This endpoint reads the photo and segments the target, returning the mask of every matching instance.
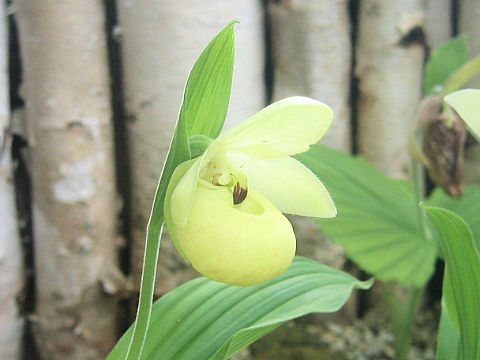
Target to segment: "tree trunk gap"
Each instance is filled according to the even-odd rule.
[[[17,301],[24,285],[22,259],[22,253],[18,229],[14,197],[14,190],[12,172],[12,166],[10,152],[11,138],[8,132],[10,116],[8,62],[8,47],[7,18],[5,11],[5,6],[2,2],[0,9],[0,217],[1,221],[0,230],[0,360],[20,360],[23,353],[21,349],[24,323]]]

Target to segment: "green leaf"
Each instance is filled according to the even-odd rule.
[[[454,108],[461,118],[465,121],[472,132],[480,141],[480,90],[476,89],[464,89],[455,92],[446,96],[444,99],[450,106]]]
[[[368,289],[371,285],[371,281],[364,282],[359,281],[347,274],[308,259],[297,257],[288,271],[279,277],[258,285],[247,287],[238,287],[216,282],[203,278],[196,279],[185,284],[169,293],[156,302],[153,309],[151,324],[141,360],[166,359],[224,360],[288,320],[313,312],[332,312],[338,310],[348,299],[353,288]],[[122,338],[106,360],[123,360],[131,334],[131,328]]]
[[[467,62],[469,55],[468,43],[465,36],[460,36],[439,46],[432,52],[431,56],[426,65],[424,85],[425,93],[430,95],[434,92],[436,87],[442,85],[449,77],[453,73],[464,64]]]
[[[446,272],[452,289],[446,292],[445,303],[451,318],[453,313],[458,319],[461,340],[460,353],[463,360],[480,359],[480,256],[475,246],[471,232],[465,221],[451,211],[436,207],[424,206],[429,220],[439,235],[439,239],[446,262]]]
[[[209,43],[196,62],[188,78],[183,101],[166,161],[159,180],[147,229],[145,255],[142,273],[142,279],[137,317],[135,324],[134,334],[127,357],[128,360],[137,360],[141,353],[149,323],[154,289],[157,262],[160,243],[160,237],[164,220],[164,201],[167,188],[171,176],[178,165],[190,159],[189,136],[196,135],[204,135],[210,137],[217,136],[223,125],[229,101],[233,71],[234,53],[234,26],[236,22],[233,22],[226,27]]]
[[[195,158],[201,156],[210,144],[212,143],[213,139],[204,135],[195,135],[189,138],[189,144],[192,158]]]
[[[313,146],[309,152],[297,156],[297,158],[313,171],[322,181],[331,195],[339,213],[335,219],[318,219],[323,231],[332,239],[344,247],[349,257],[365,270],[385,281],[395,280],[403,284],[409,284],[419,287],[423,286],[431,275],[436,255],[436,247],[434,243],[423,236],[421,226],[418,221],[416,204],[411,187],[405,183],[389,179],[374,168],[364,160],[340,153],[322,146]]]
[[[480,186],[471,186],[467,187],[463,196],[459,198],[454,198],[448,195],[442,190],[437,187],[426,202],[427,205],[445,208],[455,213],[465,220],[469,226],[473,234],[477,249],[480,249]]]

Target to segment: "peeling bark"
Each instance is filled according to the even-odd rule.
[[[335,115],[334,122],[322,142],[342,151],[350,152],[350,111],[349,102],[351,58],[350,27],[346,0],[337,0],[333,1],[323,0],[299,0],[269,1],[268,11],[272,29],[271,33],[274,69],[274,84],[273,95],[275,100],[294,95],[304,95],[320,100],[331,106]]]
[[[259,0],[240,1],[230,0],[218,0],[206,2],[198,0],[168,1],[143,0],[136,2],[129,0],[120,0],[119,7],[123,58],[125,78],[127,111],[129,115],[128,127],[132,169],[132,276],[134,283],[138,289],[144,250],[145,230],[157,181],[166,155],[181,102],[183,90],[189,71],[202,50],[215,35],[233,19],[241,20],[236,29],[236,42],[237,50],[232,98],[227,120],[228,126],[258,111],[264,104],[263,71],[263,40],[262,12]],[[170,242],[163,242],[158,273],[157,294],[165,293],[197,274],[185,264]]]
[[[364,0],[360,6],[359,30],[356,73],[359,79],[358,120],[358,139],[360,151],[378,168],[390,176],[402,178],[408,176],[409,160],[407,148],[410,126],[422,94],[423,62],[424,58],[423,9],[421,0],[400,0],[396,1]]]
[[[102,289],[101,281],[116,265],[116,195],[114,187],[114,178],[109,89],[102,1],[17,0],[16,5],[25,83],[27,118],[31,132],[32,181],[33,185],[36,288],[36,312],[32,317],[37,345],[44,359],[67,359],[72,360],[103,359],[116,340],[116,300]]]
[[[10,155],[10,139],[7,131],[10,114],[9,107],[9,87],[7,62],[8,58],[8,38],[6,22],[7,18],[5,12],[4,3],[0,7],[0,217],[1,221],[0,230],[0,360],[20,360],[22,355],[21,348],[24,320],[20,313],[17,298],[22,290],[24,283],[22,268],[22,256],[17,224],[12,173],[12,167]]]

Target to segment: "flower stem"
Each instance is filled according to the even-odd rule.
[[[127,354],[126,360],[136,360],[140,359],[147,333],[150,320],[155,283],[157,262],[160,245],[160,238],[163,225],[157,226],[148,225],[147,230],[146,242],[143,266],[138,309],[132,337]],[[161,220],[163,224],[163,217]]]
[[[423,214],[422,210],[419,205],[424,199],[425,190],[424,189],[424,181],[423,174],[424,176],[422,165],[414,159],[411,159],[412,178],[413,182],[413,187],[415,198],[417,213],[418,220],[421,226],[423,234],[427,233],[426,232],[426,227],[425,218]]]
[[[408,292],[407,298],[404,300],[397,300],[394,294],[390,294],[389,304],[392,312],[392,321],[394,326],[395,336],[394,344],[396,357],[397,360],[409,360],[410,345],[412,338],[412,334],[419,303],[423,293],[423,288],[417,288],[412,286],[404,290]]]
[[[423,292],[423,287],[419,288],[412,286],[406,290],[407,294],[405,300],[399,300],[395,295],[391,294],[389,298],[389,305],[391,313],[395,336],[395,344],[396,358],[399,360],[408,360],[413,328],[418,308]],[[425,192],[424,187],[423,169],[421,164],[412,158],[411,161],[413,188],[415,196],[415,204],[417,211],[417,217],[423,233],[426,239],[431,239],[431,231],[422,210],[419,205],[424,199]]]
[[[413,184],[413,188],[415,196],[416,205],[417,213],[418,220],[422,230],[423,234],[427,240],[433,240],[433,235],[430,227],[422,209],[420,208],[419,204],[424,201],[425,196],[424,181],[424,173],[422,164],[415,160],[411,158],[411,163]]]

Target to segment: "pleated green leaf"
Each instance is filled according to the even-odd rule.
[[[226,359],[254,341],[289,320],[313,312],[332,312],[338,310],[348,299],[354,288],[366,289],[370,287],[371,281],[362,282],[341,271],[333,269],[308,259],[297,257],[288,271],[279,277],[258,285],[247,287],[238,287],[220,283],[204,278],[195,279],[174,290],[163,297],[154,304],[150,326],[141,360],[157,359],[168,360],[221,360]],[[106,360],[123,360],[131,335],[131,328],[122,338]]]
[[[466,222],[451,211],[436,207],[424,206],[429,220],[437,232],[446,263],[446,273],[448,277],[450,290],[446,292],[444,298],[447,309],[454,325],[457,323],[460,331],[460,359],[465,360],[480,359],[480,255],[474,243],[472,234]]]
[[[426,95],[434,92],[435,88],[442,85],[449,77],[452,74],[464,64],[467,62],[469,56],[469,52],[467,40],[465,36],[460,36],[439,46],[432,52],[431,56],[426,65],[424,85]]]
[[[419,287],[424,285],[431,275],[436,255],[436,244],[424,237],[417,216],[417,207],[411,186],[406,183],[389,179],[361,158],[350,156],[318,145],[312,147],[309,152],[298,155],[297,158],[313,171],[325,185],[331,195],[338,210],[338,216],[333,219],[318,219],[322,229],[331,239],[344,247],[349,257],[365,270],[385,281],[394,280],[405,285],[409,284]]]

